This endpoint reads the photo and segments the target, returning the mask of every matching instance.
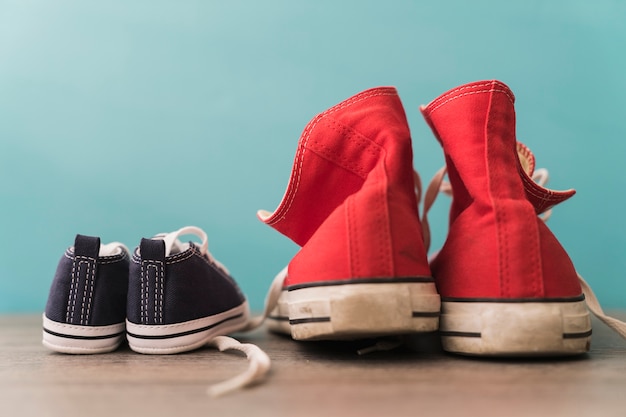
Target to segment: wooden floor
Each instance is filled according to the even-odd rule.
[[[257,344],[267,352],[273,361],[272,372],[264,383],[218,399],[208,397],[205,392],[208,385],[229,378],[247,367],[245,358],[208,349],[172,356],[148,356],[134,353],[125,347],[113,353],[88,356],[76,356],[52,353],[41,346],[41,317],[25,316],[2,316],[0,320],[0,416],[209,416],[213,417],[232,416],[457,416],[626,416],[626,342],[595,320],[592,351],[582,358],[551,360],[498,360],[470,359],[446,354],[441,351],[435,335],[411,339],[408,348],[359,356],[354,352],[361,345],[354,343],[299,343],[261,330],[239,338]]]

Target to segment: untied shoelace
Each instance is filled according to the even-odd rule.
[[[248,360],[248,368],[243,372],[227,380],[209,386],[207,390],[208,396],[217,397],[235,391],[258,382],[263,379],[270,369],[271,362],[267,354],[256,345],[248,343],[242,343],[231,337],[222,335],[215,337],[209,341],[207,345],[217,349],[222,352],[232,350],[241,352],[245,354]],[[164,239],[166,250],[166,256],[169,255],[172,249],[180,250],[184,248],[178,237],[184,235],[194,235],[200,238],[202,242],[199,249],[202,255],[206,256],[211,263],[216,267],[222,269],[226,274],[230,275],[226,267],[214,258],[208,250],[208,238],[206,234],[202,229],[192,226],[188,226],[171,233],[157,235],[156,238]],[[242,331],[248,331],[260,326],[262,320],[258,318],[254,318],[249,321],[249,325]]]

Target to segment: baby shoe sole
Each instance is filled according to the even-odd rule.
[[[491,302],[459,301],[442,301],[441,331],[443,350],[460,354],[484,356],[559,356],[583,354],[589,350],[592,330],[590,318],[584,299],[575,301]]]
[[[43,318],[43,337],[42,341],[43,345],[52,350],[57,352],[73,354],[93,354],[110,352],[118,348],[123,341],[125,324],[123,323],[105,326],[86,326],[62,323],[56,322],[47,318],[44,313]]]
[[[194,350],[204,345],[216,336],[229,334],[243,329],[247,325],[249,318],[249,308],[247,302],[244,303],[230,310],[211,316],[180,323],[165,325],[143,325],[133,323],[127,320],[127,338],[131,349],[136,352],[147,354],[172,354]]]
[[[390,282],[387,278],[386,282],[364,283],[355,283],[351,281],[342,284],[314,286],[284,290],[279,298],[277,306],[268,318],[268,328],[273,331],[290,334],[294,340],[338,340],[367,338],[394,335],[437,331],[439,322],[440,298],[433,282]]]

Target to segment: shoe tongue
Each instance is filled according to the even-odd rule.
[[[535,160],[534,155],[527,146],[522,143],[518,141],[517,144],[517,151],[521,167],[524,172],[531,178],[535,169]]]
[[[540,170],[535,171],[535,159],[533,154],[528,147],[517,141],[517,149],[520,165],[520,173],[527,198],[534,208],[537,214],[543,213],[556,205],[561,203],[573,196],[576,192],[572,189],[563,191],[552,190],[541,186],[547,179],[547,170]],[[543,171],[543,181],[537,183],[533,177],[540,171]]]
[[[183,243],[179,240],[175,238],[174,240],[170,240],[164,239],[165,245],[165,257],[170,256],[170,254],[176,254],[182,252],[190,247],[188,243]]]
[[[179,240],[177,232],[173,232],[168,234],[158,235],[158,238],[163,239],[165,246],[165,256],[167,257],[172,254],[176,254],[188,249],[189,247],[189,243],[184,243]]]
[[[188,226],[167,234],[160,234],[155,237],[163,240],[165,244],[165,257],[182,252],[190,248],[190,243],[183,243],[178,238],[184,235],[193,235],[198,237],[202,240],[201,249],[202,253],[206,253],[208,246],[206,234],[200,229],[192,226]]]
[[[123,252],[129,252],[125,245],[119,242],[111,242],[111,243],[100,245],[99,256],[112,256],[121,254]]]

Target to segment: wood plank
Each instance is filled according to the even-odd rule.
[[[501,416],[626,416],[626,341],[595,320],[592,350],[588,355],[573,359],[507,360],[472,359],[445,354],[441,351],[436,335],[409,338],[407,346],[395,350],[359,356],[355,350],[364,343],[301,343],[260,330],[244,335],[238,335],[240,340],[255,343],[265,350],[273,361],[271,374],[263,384],[220,398],[210,398],[205,393],[208,385],[226,379],[247,368],[246,359],[237,354],[221,353],[208,348],[189,353],[170,356],[154,356],[137,354],[124,347],[113,353],[85,356],[59,354],[48,351],[41,344],[41,318],[34,316],[1,316],[0,321],[0,408],[2,416],[117,416],[121,415],[152,416],[199,415],[228,416],[384,416],[392,413],[397,416],[460,415]]]

